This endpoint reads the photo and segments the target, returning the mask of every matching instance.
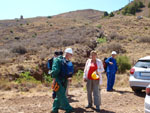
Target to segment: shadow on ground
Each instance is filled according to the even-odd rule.
[[[116,92],[121,94],[130,93],[134,93],[131,91],[125,91],[115,90],[112,92]]]
[[[125,91],[115,90],[112,92],[116,92],[121,94],[130,93],[131,93],[137,96],[145,98],[146,94],[145,91],[135,93],[131,91]]]
[[[141,91],[143,92],[134,93],[134,95],[144,98],[145,98],[146,94],[146,92],[145,91]]]
[[[79,107],[77,108],[75,108],[75,113],[84,113],[84,112],[89,113],[93,113],[97,110],[94,108],[92,108],[92,109],[87,111],[87,110]],[[101,111],[96,113],[115,113],[115,112],[102,109],[103,110],[99,110]]]
[[[76,96],[72,95],[68,95],[68,99],[69,103],[78,102],[80,101],[72,99],[72,98]]]

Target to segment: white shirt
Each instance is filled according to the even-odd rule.
[[[103,64],[101,60],[100,59],[96,59],[97,69],[98,75],[100,79],[99,78],[99,83],[101,86],[102,82],[102,74],[100,73],[104,72]],[[88,77],[88,72],[90,68],[92,59],[88,59],[85,65],[83,77],[84,79],[88,79],[88,78],[87,75]]]

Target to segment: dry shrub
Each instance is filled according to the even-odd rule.
[[[109,35],[108,40],[122,40],[126,38],[125,36],[121,36],[115,33],[113,33]]]
[[[143,43],[150,43],[150,37],[137,37],[138,41],[138,42]]]
[[[129,79],[129,76],[126,74],[116,74],[115,87],[128,87],[129,85],[129,81],[128,83]]]
[[[129,76],[126,74],[116,74],[116,77],[114,86],[115,88],[120,87],[118,88],[123,87],[129,87],[129,81],[128,83],[129,79]],[[103,82],[102,87],[106,88],[107,84],[107,78],[106,73],[104,73],[102,74],[103,80]]]
[[[20,46],[15,46],[11,51],[14,53],[23,54],[27,53],[27,49],[23,46],[19,45]]]
[[[7,79],[1,78],[0,81],[0,90],[11,90],[11,84],[9,80]]]
[[[125,53],[126,51],[120,44],[116,43],[112,43],[108,44],[99,48],[100,50],[100,51],[105,52],[108,53],[106,52],[116,51],[118,53]]]
[[[75,41],[73,40],[68,40],[70,39],[67,40],[66,38],[64,41],[63,39],[62,45],[66,47],[67,46],[74,45],[75,43]]]
[[[35,55],[39,49],[37,48],[39,47],[34,47],[30,48],[27,50],[29,54],[30,53],[31,55]]]
[[[25,69],[23,65],[18,65],[17,67],[18,71],[24,71]]]
[[[1,49],[0,52],[0,64],[3,64],[11,62],[10,61],[9,56],[11,56],[9,51],[5,49]]]

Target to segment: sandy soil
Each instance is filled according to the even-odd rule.
[[[49,91],[37,91],[27,92],[7,91],[0,91],[0,113],[50,113],[52,106],[53,100],[51,97],[51,92]],[[138,95],[134,95],[134,94],[131,89],[127,87],[128,88],[115,88],[115,91],[113,92],[107,92],[104,87],[101,90],[102,105],[101,106],[101,113],[143,113],[144,111],[144,100],[145,94],[144,92]],[[80,86],[81,87],[71,87],[69,92],[70,94],[68,97],[70,103],[75,109],[75,113],[90,113],[95,112],[94,107],[96,106],[93,106],[93,109],[85,109],[86,104],[87,106],[87,101],[86,92],[84,87]],[[64,113],[64,111],[63,110],[59,110],[60,113]]]

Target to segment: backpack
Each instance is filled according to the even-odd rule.
[[[108,59],[105,57],[103,62],[103,66],[106,73],[107,67],[107,63],[105,61]]]
[[[106,73],[107,70],[107,63],[106,62],[107,58],[105,56],[103,63],[103,66]],[[112,58],[110,58],[110,62],[112,62]]]
[[[71,61],[67,61],[64,57],[61,61],[61,67],[60,76],[64,78],[67,78],[72,77],[73,73],[74,73],[74,69],[73,65]]]
[[[48,60],[47,64],[47,68],[48,70],[52,70],[53,58],[52,58]]]

